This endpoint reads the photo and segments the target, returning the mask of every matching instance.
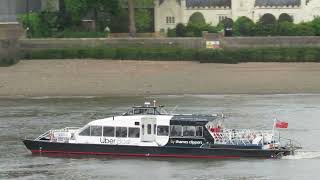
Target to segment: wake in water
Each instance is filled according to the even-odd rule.
[[[282,159],[296,160],[301,159],[317,159],[319,158],[320,160],[320,151],[296,151],[294,155],[284,156]]]

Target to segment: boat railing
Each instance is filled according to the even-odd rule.
[[[49,130],[47,131],[36,138],[35,141],[39,141],[44,139],[48,137],[52,130]]]
[[[297,149],[301,149],[302,148],[301,144],[297,141],[296,140],[283,137],[279,137],[279,141],[281,141],[284,145],[284,146],[293,150]]]
[[[215,144],[221,144],[242,145],[261,145],[265,143],[265,142],[274,143],[277,139],[276,135],[278,134],[273,132],[275,131],[269,130],[262,130],[238,129],[220,129],[222,130],[218,132],[210,131],[211,134],[215,140]]]
[[[39,141],[43,141],[41,140],[48,141],[59,141],[57,142],[65,141],[69,140],[71,138],[72,140],[72,134],[70,138],[68,133],[73,132],[80,128],[78,127],[66,127],[62,129],[52,129],[47,131],[39,136],[34,140]]]

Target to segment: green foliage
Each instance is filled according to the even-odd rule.
[[[280,23],[285,22],[289,22],[293,23],[293,18],[289,15],[286,13],[282,13],[279,17],[278,22]]]
[[[285,22],[279,22],[277,32],[278,30],[277,34],[281,36],[294,36],[296,34],[295,29],[295,24],[291,23],[293,22],[283,21]]]
[[[69,0],[65,0],[65,4],[66,10],[71,16],[73,21],[76,24],[81,22],[79,21],[89,13],[91,12],[96,13],[103,12],[107,12],[113,15],[117,13],[120,8],[119,3],[117,0]],[[97,19],[98,15],[93,15],[97,17],[94,17],[96,21],[100,21]]]
[[[170,37],[177,37],[176,30],[177,29],[170,29],[170,27],[167,31],[167,36]]]
[[[233,33],[237,36],[254,36],[255,34],[255,27],[256,29],[254,22],[250,19],[246,17],[240,17],[234,22],[233,27]]]
[[[15,64],[19,62],[19,60],[15,58],[3,57],[1,58],[0,59],[0,67],[7,67]]]
[[[262,48],[224,49],[217,50],[205,49],[193,49],[169,48],[168,47],[162,48],[134,48],[136,47],[120,48],[97,47],[93,48],[79,48],[51,49],[25,52],[24,58],[29,59],[70,59],[74,58],[78,59],[85,58],[125,60],[146,60],[191,61],[198,61],[202,63],[227,63],[250,62],[320,62],[320,48],[316,47],[312,48],[308,47],[277,48],[269,47]]]
[[[315,31],[309,23],[299,23],[301,24],[296,24],[294,27],[295,35],[298,36],[312,36],[316,34]]]
[[[206,24],[198,25],[190,23],[186,26],[184,24],[180,23],[178,24],[177,24],[176,28],[172,30],[168,30],[167,35],[169,37],[201,37],[203,31],[207,31],[211,33],[216,33],[220,30],[217,27]]]
[[[222,30],[226,28],[232,28],[233,27],[233,23],[234,23],[232,19],[228,18],[227,18],[225,19],[224,19],[218,23],[217,28],[218,30]]]
[[[313,29],[316,36],[320,36],[320,17],[316,17],[314,20],[309,23],[308,23]]]
[[[128,15],[128,11],[123,9],[120,9],[117,15],[113,16],[111,16],[111,21],[109,25],[111,32],[123,33],[128,32],[128,26],[129,22]]]
[[[23,15],[18,16],[19,21],[22,22],[23,25],[25,29],[28,28],[29,30],[27,31],[28,35],[28,36],[37,37],[41,37],[42,35],[40,30],[41,21],[40,17],[38,13],[30,13],[29,16],[25,14]]]
[[[275,16],[272,15],[272,14],[266,13],[268,14],[265,14],[260,18],[259,23],[261,23],[263,25],[272,25],[276,24],[276,20]]]
[[[58,23],[59,15],[55,12],[43,11],[39,13],[30,13],[29,16],[27,14],[19,16],[19,19],[22,23],[25,28],[29,28],[28,33],[29,36],[36,37],[50,37],[58,31],[60,27]]]
[[[137,9],[135,13],[135,18],[137,30],[139,32],[149,32],[153,29],[152,24],[153,26],[153,20],[152,16],[151,11],[150,11],[146,9]]]
[[[277,35],[277,22],[275,17],[271,14],[266,14],[262,16],[256,25],[256,35],[263,36],[273,35]]]
[[[206,25],[205,19],[202,13],[198,12],[196,12],[192,14],[189,19],[188,24],[189,25],[198,26],[202,26]]]
[[[73,23],[80,24],[81,18],[86,14],[89,7],[88,2],[87,0],[64,0],[65,2],[66,11],[71,15]]]
[[[185,37],[187,32],[187,29],[185,25],[181,23],[179,23],[176,25],[175,32],[177,37]]]

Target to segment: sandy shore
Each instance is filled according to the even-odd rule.
[[[233,93],[256,94],[287,93],[320,93],[320,63],[253,63],[231,64],[201,64],[194,62],[166,62],[144,61],[121,61],[99,60],[30,60],[22,61],[13,67],[0,67],[0,96],[10,97],[25,96],[88,96],[139,95],[164,94],[229,94]]]

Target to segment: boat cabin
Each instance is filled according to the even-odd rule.
[[[204,115],[182,114],[176,115],[167,113],[163,106],[155,106],[145,105],[143,106],[134,106],[128,111],[120,116],[116,116],[97,120],[91,122],[74,132],[69,142],[78,143],[110,144],[115,145],[119,145],[162,146],[166,145],[177,146],[183,145],[200,146],[208,140],[212,140],[211,136],[206,127],[207,123],[216,119],[217,115]],[[198,142],[193,142],[195,140]]]

